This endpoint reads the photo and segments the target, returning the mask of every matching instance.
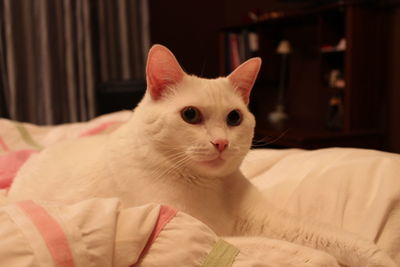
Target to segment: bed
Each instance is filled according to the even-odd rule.
[[[72,205],[31,201],[12,203],[7,202],[7,192],[18,170],[30,156],[44,148],[62,140],[79,138],[90,135],[107,134],[129,118],[130,111],[122,111],[101,116],[87,122],[66,124],[55,126],[41,126],[0,119],[0,224],[0,252],[1,266],[266,266],[262,258],[248,255],[216,235],[204,224],[188,215],[166,206],[154,204],[120,210],[118,199],[91,199]],[[243,162],[242,169],[246,176],[276,205],[302,218],[310,218],[334,225],[372,240],[400,266],[400,155],[372,150],[345,148],[329,148],[316,150],[286,149],[257,149],[250,152]]]

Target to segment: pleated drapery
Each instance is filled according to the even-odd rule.
[[[37,0],[33,1],[19,0],[0,0],[0,115],[9,117],[16,120],[44,124],[50,124],[88,120],[96,115],[96,84],[107,81],[116,80],[144,79],[144,68],[145,56],[150,44],[148,29],[147,0],[56,0]]]

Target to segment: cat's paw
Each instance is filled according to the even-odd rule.
[[[263,262],[268,262],[269,266],[278,267],[282,266],[289,267],[338,267],[340,266],[334,257],[322,251],[280,240],[276,240],[263,237],[225,237],[226,240],[237,247],[244,254],[262,261]]]
[[[378,252],[380,253],[376,253],[372,258],[372,259],[369,264],[367,264],[364,266],[371,267],[399,267],[387,254],[383,252]]]
[[[373,251],[369,250],[368,252],[358,265],[353,265],[355,266],[376,267],[399,267],[386,253],[376,248]]]
[[[316,250],[311,249],[307,249],[306,253],[304,253],[300,252],[297,256],[293,258],[293,266],[314,267],[338,267],[340,266],[336,259],[332,256],[324,252]]]
[[[381,250],[373,243],[369,241],[360,240],[356,244],[358,248],[357,250],[353,252],[349,251],[347,255],[340,260],[340,263],[344,266],[353,267],[357,267],[361,266],[366,267],[399,267],[386,253]]]
[[[290,251],[285,251],[286,256],[282,255],[275,257],[272,266],[276,266],[305,267],[340,267],[338,261],[332,256],[326,253],[321,251],[308,248],[302,248],[298,247],[300,248]],[[270,253],[269,251],[265,253]]]

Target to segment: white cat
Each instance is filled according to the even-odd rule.
[[[205,79],[188,75],[182,69],[172,53],[162,45],[156,45],[149,51],[147,66],[147,90],[145,96],[133,113],[129,121],[108,136],[94,136],[57,144],[32,157],[20,170],[8,194],[11,200],[36,199],[71,203],[94,197],[119,197],[125,207],[154,202],[166,204],[183,211],[203,221],[219,235],[234,236],[256,235],[285,240],[324,251],[332,255],[342,264],[350,266],[397,266],[372,243],[355,236],[351,239],[340,231],[311,222],[301,222],[278,210],[266,202],[262,195],[240,172],[239,167],[251,145],[255,123],[254,117],[247,108],[250,93],[260,68],[261,61],[258,57],[246,61],[227,77],[214,79]],[[311,259],[304,258],[304,266],[337,266],[336,261],[325,253]],[[288,251],[282,242],[264,238],[258,243],[263,243],[268,250],[281,252],[286,261],[291,261],[284,253]],[[238,238],[231,238],[232,242],[238,245],[253,246]]]

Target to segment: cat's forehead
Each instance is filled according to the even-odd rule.
[[[227,78],[223,78],[209,79],[201,78],[194,76],[189,76],[183,80],[178,89],[181,100],[204,106],[210,106],[217,105],[221,107],[237,107],[241,106],[245,107],[244,103],[238,92],[236,92],[234,88]]]

